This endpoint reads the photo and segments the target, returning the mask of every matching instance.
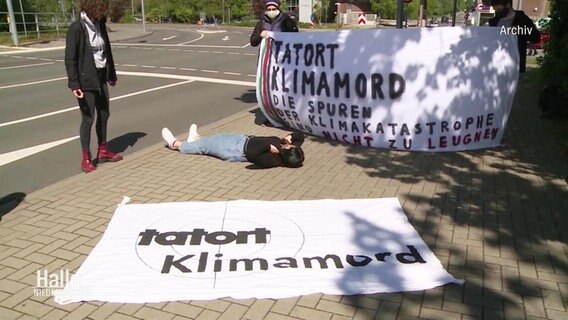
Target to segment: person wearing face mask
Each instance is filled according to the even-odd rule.
[[[522,11],[513,9],[512,4],[512,0],[492,0],[492,6],[495,11],[495,16],[488,21],[490,26],[510,28],[513,27],[522,27],[522,30],[527,32],[517,35],[519,55],[520,56],[519,67],[520,72],[526,72],[527,43],[530,42],[534,43],[538,41],[540,37],[540,33],[532,20]]]
[[[257,23],[253,32],[250,37],[250,44],[254,47],[258,46],[267,35],[267,31],[282,32],[298,32],[298,28],[296,22],[285,13],[279,10],[280,0],[265,0],[265,12]]]

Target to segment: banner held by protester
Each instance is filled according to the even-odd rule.
[[[499,146],[507,123],[518,81],[518,54],[515,37],[500,34],[498,28],[456,28],[429,28],[398,30],[354,30],[335,32],[272,33],[261,45],[257,76],[257,97],[262,111],[273,125],[288,127],[331,140],[377,148],[417,151],[454,151],[478,149]]]

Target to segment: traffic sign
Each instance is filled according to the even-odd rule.
[[[358,17],[358,25],[366,25],[366,14],[364,13],[360,13]]]

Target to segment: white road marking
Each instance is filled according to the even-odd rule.
[[[222,48],[231,49],[240,49],[244,48],[249,45],[242,46],[220,45],[196,45],[198,44],[190,45],[189,43],[199,40],[199,39],[194,40],[178,44],[143,44],[135,43],[137,44],[120,43],[112,44],[113,48],[123,48],[130,47],[128,48],[139,47],[142,49],[151,50],[155,48],[148,48],[151,47],[181,47],[202,48],[215,48],[224,49]]]
[[[211,70],[203,69],[199,71],[202,71],[200,72],[211,73],[219,73],[219,71]]]
[[[232,75],[243,75],[241,73],[227,72],[223,72],[223,74]]]
[[[139,65],[131,64],[122,64],[122,66],[131,67],[136,67]]]
[[[10,51],[0,52],[0,55],[8,55],[22,53],[26,53],[40,52],[51,51],[60,50],[65,48],[65,46],[59,46],[61,47],[43,48],[32,49],[28,48],[18,48],[18,50]]]
[[[146,68],[156,68],[156,66],[142,65],[139,67]]]
[[[26,148],[19,150],[6,153],[0,155],[0,167],[10,163],[38,153],[60,145],[79,138],[79,136],[75,136],[73,137],[67,138],[39,145]]]
[[[199,37],[196,39],[181,43],[177,44],[178,46],[181,45],[186,45],[197,41],[203,38],[204,36],[204,35],[202,32]]]
[[[191,68],[185,68],[181,67],[183,68],[179,68],[180,70],[191,71],[197,71],[197,69]]]
[[[14,69],[21,68],[31,67],[35,66],[46,65],[54,64],[54,62],[48,62],[44,63],[40,63],[34,64],[23,65],[7,67],[1,67],[0,70]]]
[[[222,41],[228,41],[229,40],[229,36],[224,36],[226,37],[222,38]]]
[[[246,86],[250,86],[255,87],[257,83],[251,82],[235,80],[220,79],[214,78],[210,78],[191,76],[180,75],[168,74],[152,73],[134,72],[121,71],[116,73],[122,75],[138,76],[142,76],[160,78],[170,79],[187,80],[191,80],[200,82],[204,82],[220,84],[225,84]],[[257,75],[251,75],[255,77]]]
[[[175,36],[166,37],[161,39],[164,41],[170,40],[175,38],[178,37],[174,35]]]
[[[32,85],[49,82],[63,80],[68,78],[66,77],[61,77],[59,78],[50,79],[46,80],[43,80],[32,82],[17,84],[4,86],[0,87],[0,91],[2,89],[5,89],[17,87]]]
[[[228,31],[226,30],[197,30],[197,32],[208,34],[219,33],[223,33]]]
[[[22,119],[12,121],[3,123],[0,123],[0,127],[3,127],[30,121],[47,117],[79,109],[79,106],[72,107],[56,111],[38,115]],[[140,91],[116,97],[110,99],[110,101],[114,101],[150,92],[172,87],[185,84],[190,83],[197,80],[189,79],[182,79],[176,78],[185,81],[158,87]],[[125,72],[117,72],[117,74],[125,74]],[[144,75],[144,73],[136,73],[137,74]],[[131,73],[126,72],[126,76]],[[172,77],[171,77],[173,79],[177,79]]]
[[[164,66],[159,68],[162,69],[174,70],[177,68],[173,67]]]

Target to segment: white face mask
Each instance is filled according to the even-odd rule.
[[[270,11],[265,11],[265,15],[271,19],[272,20],[276,18],[280,12],[279,10],[274,10]]]

